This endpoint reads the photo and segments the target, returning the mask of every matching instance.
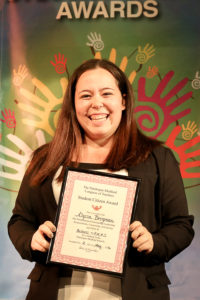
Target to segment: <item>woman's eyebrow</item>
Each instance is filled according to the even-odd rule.
[[[86,92],[92,92],[89,90],[85,89],[78,92],[78,94],[80,94]]]
[[[114,88],[109,87],[105,87],[101,89],[100,90],[100,91],[107,90],[107,89],[115,91],[114,90]]]
[[[89,89],[85,89],[77,92],[79,93],[77,94],[85,93],[86,92],[90,93],[92,91]],[[115,91],[114,90],[114,88],[108,87],[103,87],[105,88],[101,88],[100,91],[109,90]]]

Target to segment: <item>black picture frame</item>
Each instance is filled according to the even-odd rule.
[[[100,272],[122,277],[124,272],[124,264],[127,254],[127,250],[131,240],[128,227],[135,217],[135,213],[141,181],[139,178],[92,170],[88,170],[71,167],[67,167],[64,174],[55,221],[54,223],[57,229],[51,241],[47,257],[47,263],[60,264],[68,266],[72,268]],[[84,209],[88,204],[87,214],[81,212],[76,215],[77,203],[80,203]],[[117,242],[114,237],[114,243],[109,246],[109,241],[113,240],[113,236],[117,231],[119,235]],[[125,201],[124,206],[118,198],[124,194]],[[87,197],[79,195],[82,191],[89,193]],[[105,257],[106,252],[112,259],[110,261]],[[117,210],[120,217],[118,222],[116,216]],[[115,214],[114,218],[110,215],[111,211]],[[101,205],[94,205],[99,201]],[[115,246],[116,252],[111,248]],[[126,212],[127,207],[131,210]],[[62,251],[63,247],[68,250]],[[79,193],[78,191],[81,185],[81,189]],[[123,207],[123,212],[119,209]],[[102,209],[103,213],[98,210]],[[109,213],[109,217],[105,214]]]

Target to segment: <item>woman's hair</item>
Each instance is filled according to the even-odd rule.
[[[118,128],[114,135],[113,144],[112,148],[105,161],[106,168],[113,170],[117,170],[135,165],[146,159],[153,148],[161,144],[160,142],[149,138],[145,136],[138,130],[134,114],[134,98],[132,86],[123,71],[120,70],[116,65],[109,61],[101,59],[92,59],[85,62],[76,69],[70,79],[68,85],[61,109],[55,134],[51,142],[42,146],[35,151],[27,172],[32,174],[31,179],[31,183],[34,185],[39,183],[49,176],[53,176],[60,166],[68,166],[72,163],[72,158],[76,157],[75,162],[75,166],[78,166],[78,162],[81,146],[84,142],[84,132],[77,120],[74,101],[75,91],[77,82],[82,74],[87,71],[98,68],[103,68],[112,74],[116,81],[125,101],[126,108],[122,113],[122,118]],[[58,179],[60,182],[62,180],[64,173],[64,167]]]

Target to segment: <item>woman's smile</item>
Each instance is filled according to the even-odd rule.
[[[92,114],[88,116],[90,120],[107,120],[107,119],[109,116],[109,114],[101,113],[97,113],[99,114],[93,113],[95,114]]]

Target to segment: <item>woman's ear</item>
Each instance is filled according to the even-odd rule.
[[[122,97],[122,110],[125,110],[126,108],[126,94],[123,94]]]

